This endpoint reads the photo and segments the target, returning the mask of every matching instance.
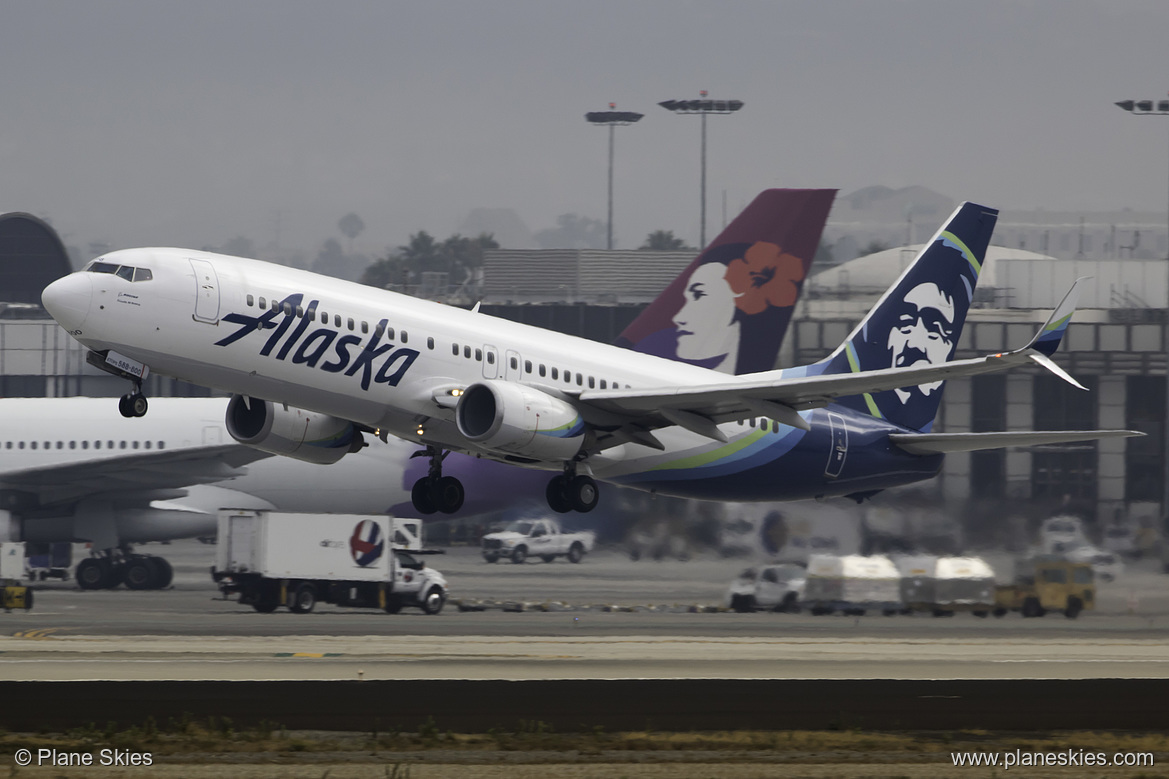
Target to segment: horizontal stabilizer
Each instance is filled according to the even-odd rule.
[[[1008,432],[904,434],[900,433],[890,434],[890,441],[906,452],[917,455],[964,452],[1011,447],[1068,443],[1121,437],[1144,436],[1141,432],[1129,430],[1088,430],[1084,431],[1032,431]]]

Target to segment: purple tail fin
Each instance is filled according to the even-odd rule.
[[[615,344],[641,352],[738,375],[773,369],[796,302],[818,246],[836,190],[774,189],[761,192],[619,337]]]

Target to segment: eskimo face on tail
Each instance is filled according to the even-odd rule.
[[[695,362],[718,361],[710,366],[727,373],[739,373],[740,345],[743,338],[750,340],[765,336],[759,329],[771,323],[767,313],[772,308],[791,309],[798,296],[798,284],[804,277],[804,262],[798,258],[785,252],[777,245],[765,242],[750,244],[730,244],[711,248],[685,282],[682,306],[673,317],[676,358]]]
[[[908,367],[919,364],[940,364],[949,360],[955,347],[953,336],[955,315],[953,298],[932,281],[914,286],[906,295],[896,324],[889,333],[887,344],[891,354],[891,367]],[[938,381],[909,388],[898,389],[893,392],[903,404],[909,401],[915,391],[927,396],[941,387],[942,382]]]

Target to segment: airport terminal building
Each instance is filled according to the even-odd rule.
[[[1021,370],[948,382],[936,431],[988,431],[1014,429],[1132,428],[1147,436],[1058,447],[1038,447],[949,455],[940,477],[916,489],[919,495],[967,512],[993,514],[1027,505],[1037,516],[1065,506],[1105,524],[1120,518],[1160,518],[1164,481],[1164,437],[1166,410],[1166,315],[1169,310],[1169,269],[1164,260],[1117,259],[1095,260],[1059,259],[1023,250],[991,246],[956,356],[970,357],[1025,345],[1076,277],[1094,276],[1056,361],[1092,391],[1083,393],[1042,370]],[[694,258],[690,252],[493,250],[484,266],[484,312],[609,342]],[[117,397],[129,390],[126,382],[87,366],[83,349],[38,307],[39,289],[70,269],[63,247],[50,226],[29,214],[0,214],[0,290],[0,393],[8,397],[91,395]],[[871,254],[824,270],[808,279],[780,355],[780,367],[815,361],[832,351],[915,254],[916,246]],[[166,378],[151,377],[143,389],[152,396],[205,395],[207,390]]]

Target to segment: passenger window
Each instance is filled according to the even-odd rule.
[[[435,342],[433,337],[427,337],[427,345],[428,349],[433,350],[435,346]]]
[[[133,282],[140,282],[152,280],[152,270],[145,268],[135,268]]]
[[[546,374],[546,369],[544,364],[540,364],[538,368],[538,372],[539,376],[544,377]]]
[[[457,343],[453,343],[452,346],[452,353],[454,356],[458,356],[459,352],[459,347]]]
[[[347,318],[347,326],[349,331],[355,330],[355,320],[352,318]]]
[[[283,304],[283,312],[285,316],[291,316],[293,312],[292,306],[291,302],[285,301]]]
[[[69,448],[72,449],[76,449],[76,441],[72,439],[69,443]]]
[[[32,441],[31,443],[30,441],[30,448],[33,449],[37,449],[37,443],[36,441]]]
[[[89,444],[88,440],[83,440],[81,443],[81,447],[83,450],[87,450],[89,448]]]
[[[121,440],[119,444],[119,448],[122,449],[126,449],[127,447],[127,443],[125,440]]]
[[[62,441],[57,441],[56,443],[56,447],[58,450],[63,449],[64,445]]]
[[[18,449],[24,450],[25,446],[25,442],[22,441],[18,443]]]
[[[153,448],[152,447],[152,441],[148,440],[144,442],[144,448],[149,449]]]
[[[368,323],[367,321],[361,321],[361,332],[364,334],[368,334],[369,330]]]
[[[136,440],[132,442],[132,447],[130,448],[135,449],[135,450],[139,448],[139,442]]]
[[[570,384],[572,380],[572,372],[567,369],[563,371],[564,380]]]
[[[407,332],[403,330],[402,332],[401,330],[401,342],[404,344],[408,342],[408,336]]]
[[[165,448],[165,442],[160,440],[157,447],[160,450]]]
[[[116,275],[128,281],[133,282],[134,268],[130,266],[122,266],[117,269]]]
[[[558,370],[556,367],[552,367],[551,370],[551,378],[553,379],[557,379],[558,377]]]
[[[271,310],[275,312],[279,310],[280,306],[279,302],[275,299],[271,299]]]
[[[471,356],[471,348],[468,346],[463,346],[463,357],[469,359]]]
[[[532,373],[533,365],[530,360],[525,362],[525,373],[530,374]]]
[[[509,362],[510,368],[514,370],[518,368],[518,360],[514,357],[510,357]]]
[[[488,351],[487,354],[487,360],[488,364],[495,365],[495,353]]]
[[[475,360],[481,362],[483,358],[482,355],[482,350],[476,347],[475,352]]]
[[[589,376],[588,379],[588,386],[590,389],[595,387],[595,381],[593,376]]]
[[[601,379],[600,382],[600,389],[606,389],[607,387],[607,383],[605,379]]]
[[[259,301],[259,308],[264,309],[268,308],[267,307],[267,303],[265,298],[260,296]]]
[[[576,382],[579,386],[583,386],[583,376],[579,373],[580,372],[576,373]]]
[[[387,329],[387,338],[391,340],[395,339],[395,329],[391,327]]]
[[[248,308],[253,307],[254,303],[254,299],[253,295],[249,294],[246,297],[246,304]]]
[[[299,318],[304,318],[304,309],[302,305],[297,305],[295,309],[295,316]]]
[[[325,312],[322,311],[320,314],[320,323],[327,324],[329,320],[329,315]]]
[[[342,325],[342,321],[339,314],[334,314],[334,327],[340,329]]]

